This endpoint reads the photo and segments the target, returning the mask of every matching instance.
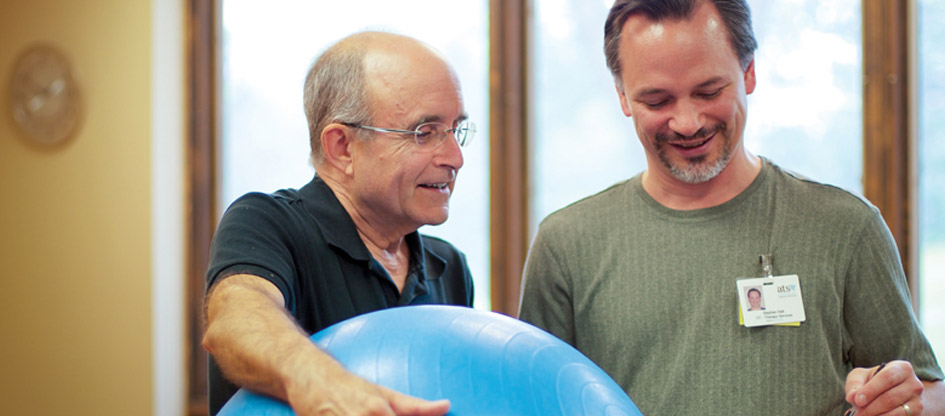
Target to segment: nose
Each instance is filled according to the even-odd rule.
[[[704,117],[698,104],[690,100],[678,100],[675,110],[669,122],[669,128],[679,134],[685,136],[692,136],[704,126]]]
[[[433,162],[438,166],[445,166],[457,171],[462,167],[464,160],[461,148],[453,133],[449,133],[443,141],[436,149],[436,155]]]

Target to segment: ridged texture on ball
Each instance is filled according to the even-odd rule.
[[[608,375],[574,348],[536,327],[500,314],[453,306],[421,305],[387,309],[355,317],[327,328],[311,337],[314,342],[330,353],[350,371],[368,380],[407,394],[431,400],[446,398],[452,401],[450,415],[461,416],[484,415],[561,416],[582,415],[629,416],[641,414],[630,399]],[[278,416],[295,414],[284,403],[241,390],[221,410],[221,416],[248,414]]]

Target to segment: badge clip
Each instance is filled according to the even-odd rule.
[[[763,277],[769,278],[773,277],[772,254],[761,254],[759,257],[759,261],[762,267]]]

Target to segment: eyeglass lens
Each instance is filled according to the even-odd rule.
[[[469,122],[462,122],[454,129],[450,129],[445,125],[441,123],[429,123],[423,124],[417,127],[418,134],[416,136],[418,144],[423,145],[427,143],[439,144],[445,140],[448,133],[453,133],[460,146],[465,146],[471,138],[471,135],[474,130]]]

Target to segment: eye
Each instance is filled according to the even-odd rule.
[[[711,99],[719,96],[724,88],[719,88],[719,89],[709,92],[696,94],[700,97],[706,99]]]
[[[423,140],[428,139],[432,135],[436,133],[436,126],[433,124],[422,124],[416,128],[416,138]]]
[[[440,123],[434,123],[427,123],[419,125],[415,130],[416,140],[418,144],[423,145],[429,142],[438,143],[442,141],[446,133],[446,126]]]
[[[658,109],[663,107],[671,101],[668,99],[661,99],[663,100],[653,101],[643,101],[642,103],[651,109]]]

